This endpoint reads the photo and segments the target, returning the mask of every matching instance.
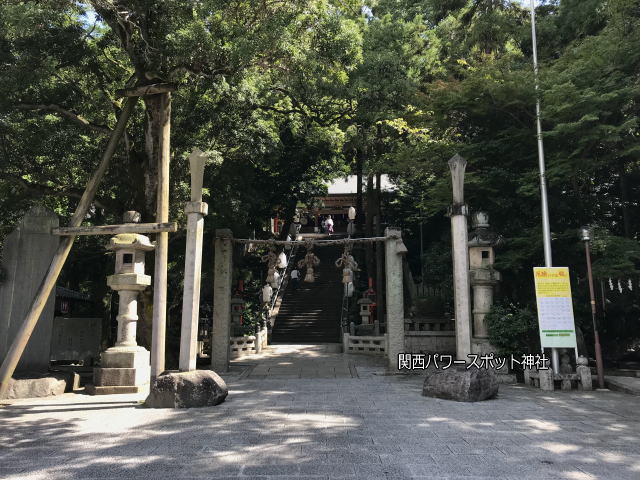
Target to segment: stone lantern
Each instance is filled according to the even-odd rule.
[[[372,306],[374,303],[372,299],[368,297],[360,298],[357,302],[360,307],[359,312],[361,319],[361,325],[367,325],[371,323],[371,316]]]
[[[489,217],[486,212],[478,211],[473,216],[473,229],[468,243],[470,274],[470,281],[473,292],[473,329],[474,345],[487,344],[486,348],[478,347],[480,351],[490,347],[485,339],[489,336],[485,318],[491,308],[493,301],[494,287],[500,280],[500,273],[494,269],[495,256],[494,247],[500,242],[500,238],[489,229]]]
[[[137,320],[137,295],[151,284],[151,277],[145,274],[145,253],[155,248],[146,236],[138,234],[119,234],[111,238],[107,249],[115,251],[115,274],[107,277],[107,284],[119,294],[119,303],[117,339],[116,344],[101,354],[101,367],[94,369],[94,382],[93,393],[98,394],[125,393],[137,393],[147,388],[150,380],[150,353],[143,347],[137,345],[136,338]],[[132,223],[139,219],[137,212],[126,212],[124,223]]]

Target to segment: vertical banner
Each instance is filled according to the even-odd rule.
[[[534,267],[534,275],[540,336],[542,348],[576,348],[575,326],[573,312],[570,280],[568,267]]]

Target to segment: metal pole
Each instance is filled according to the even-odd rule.
[[[552,267],[552,256],[550,232],[549,212],[547,194],[545,159],[541,125],[541,111],[539,93],[537,47],[537,43],[535,21],[535,4],[534,0],[530,0],[532,39],[533,60],[534,70],[534,80],[536,99],[536,120],[539,172],[541,199],[543,242],[545,263],[545,267]],[[552,366],[554,373],[559,373],[559,353],[557,348],[552,348]]]
[[[421,276],[422,296],[424,296],[424,266],[423,261],[424,263],[423,241],[423,219],[421,216],[420,223],[420,256]]]
[[[590,254],[590,240],[584,241],[585,247],[585,252],[587,268],[590,296],[591,311],[595,341],[595,347],[596,365],[599,388],[604,389],[605,385],[604,373],[599,334],[596,321],[596,304]]]

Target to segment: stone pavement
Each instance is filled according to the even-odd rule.
[[[640,377],[614,376],[605,376],[605,384],[607,387],[617,391],[621,391],[629,394],[636,395],[640,395]],[[596,385],[595,379],[593,384]]]
[[[231,391],[226,402],[218,407],[186,410],[144,409],[136,396],[91,397],[77,394],[19,401],[0,409],[0,478],[7,480],[38,479],[218,479],[222,478],[265,479],[410,479],[567,479],[640,479],[640,414],[636,397],[616,392],[543,392],[520,386],[501,386],[498,399],[471,405],[422,397],[420,376],[386,376],[378,362],[363,357],[308,351],[294,347],[276,347],[260,360],[270,365],[266,370],[254,365],[255,358],[238,359],[227,378]],[[332,378],[311,378],[317,373]]]

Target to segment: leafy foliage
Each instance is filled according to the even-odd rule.
[[[530,15],[521,2],[505,0],[380,0],[364,3],[358,0],[220,0],[147,2],[138,0],[44,1],[3,2],[0,6],[0,91],[0,160],[0,240],[32,204],[41,203],[68,219],[101,153],[123,104],[115,90],[142,84],[170,82],[178,87],[172,95],[171,218],[184,223],[183,205],[189,196],[187,154],[197,145],[214,159],[205,171],[205,198],[210,207],[205,234],[209,245],[214,228],[231,227],[237,235],[260,234],[269,216],[289,217],[298,202],[309,202],[324,191],[324,181],[353,172],[370,178],[379,173],[391,174],[399,190],[386,200],[386,221],[403,227],[414,272],[426,265],[425,281],[447,286],[449,226],[444,215],[451,198],[447,160],[457,151],[468,160],[465,197],[472,208],[488,210],[493,228],[505,238],[495,267],[503,273],[501,296],[526,308],[533,307],[532,267],[542,264],[542,246]],[[584,253],[575,232],[583,224],[594,225],[594,272],[597,278],[640,278],[638,195],[640,191],[639,147],[640,11],[636,0],[549,0],[537,7],[542,120],[555,263],[572,267],[576,305],[586,304]],[[148,220],[154,218],[156,173],[148,134],[153,108],[141,101],[86,220],[90,224],[118,223],[124,210],[139,209]],[[103,299],[108,292],[95,273],[111,269],[97,239],[80,239],[61,280],[64,284]],[[169,321],[178,324],[184,234],[171,235]],[[626,326],[637,318],[637,306],[631,300],[619,303]],[[425,258],[418,258],[420,223],[423,227]],[[211,292],[211,273],[204,270],[203,292]],[[624,338],[620,329],[610,328],[612,338]],[[210,294],[203,294],[203,305],[211,304]],[[205,265],[213,252],[205,251]]]
[[[501,305],[495,304],[485,318],[488,326],[490,344],[495,346],[499,355],[504,356],[514,355],[518,359],[522,354],[540,352],[540,343],[538,333],[538,326],[536,314],[530,309],[512,304]]]

